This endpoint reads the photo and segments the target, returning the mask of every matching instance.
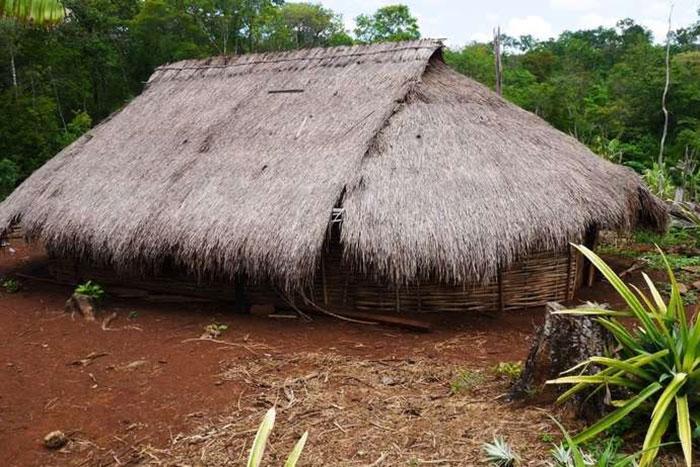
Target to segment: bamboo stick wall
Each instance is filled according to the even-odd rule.
[[[419,282],[399,287],[378,282],[365,275],[354,272],[342,262],[342,249],[337,244],[331,246],[324,255],[313,285],[306,295],[317,305],[333,311],[351,310],[382,313],[426,312],[503,311],[541,306],[550,301],[570,301],[581,284],[583,260],[579,254],[571,251],[557,252],[545,252],[531,255],[524,260],[501,272],[497,278],[485,284],[450,285],[433,282]],[[108,287],[131,287],[156,293],[192,296],[232,301],[236,298],[235,284],[224,282],[198,283],[183,274],[172,273],[157,277],[135,278],[117,276],[111,269],[78,263],[64,258],[52,258],[51,271],[55,278],[63,282],[76,282],[90,279]],[[272,303],[278,308],[288,309],[290,297],[284,296],[270,284],[245,285],[248,301],[253,304]],[[303,300],[293,300],[299,304]],[[308,308],[300,304],[298,308]]]
[[[434,282],[416,283],[400,287],[379,283],[364,275],[354,273],[342,263],[342,252],[336,248],[331,248],[324,257],[313,287],[313,299],[317,304],[334,309],[354,309],[360,311],[393,312],[483,311],[509,310],[540,306],[550,301],[570,301],[578,288],[579,267],[583,262],[579,254],[571,251],[557,252],[545,252],[531,255],[501,273],[499,277],[485,284],[448,285]]]

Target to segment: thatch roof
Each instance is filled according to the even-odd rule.
[[[580,237],[589,225],[625,230],[641,222],[658,228],[666,223],[666,208],[649,194],[632,171],[602,160],[572,138],[557,131],[537,117],[511,105],[482,86],[448,69],[442,61],[439,42],[427,40],[404,43],[318,49],[181,62],[158,68],[141,95],[39,169],[0,206],[0,232],[20,220],[25,234],[46,244],[54,252],[109,263],[121,269],[143,269],[174,262],[200,274],[245,275],[270,278],[288,287],[307,281],[316,270],[333,207],[345,208],[341,236],[349,258],[362,260],[372,271],[401,281],[432,274],[451,281],[485,277],[529,250],[561,246]]]

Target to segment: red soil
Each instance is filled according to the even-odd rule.
[[[408,358],[412,356],[428,356],[470,367],[482,367],[502,361],[523,360],[529,347],[529,339],[535,322],[541,319],[542,310],[508,314],[497,318],[474,314],[466,317],[453,314],[429,316],[435,330],[424,335],[393,328],[353,324],[318,316],[310,324],[292,319],[274,319],[234,314],[228,304],[154,304],[142,301],[106,299],[106,312],[118,311],[119,316],[105,332],[99,323],[90,323],[63,312],[64,303],[72,288],[21,278],[23,289],[14,295],[0,291],[0,326],[3,338],[0,342],[0,458],[3,466],[70,465],[86,456],[82,454],[49,451],[41,445],[44,435],[56,429],[83,441],[80,446],[115,451],[143,442],[163,447],[171,437],[192,428],[198,418],[224,413],[235,404],[242,388],[219,378],[220,361],[247,354],[252,358],[265,358],[266,353],[331,350],[340,354],[371,358]],[[0,250],[0,279],[46,261],[41,249],[13,241],[14,254]],[[250,347],[255,354],[243,347],[184,340],[198,337],[207,324],[222,323],[229,326],[221,338]],[[74,364],[92,353],[106,353],[85,365]]]

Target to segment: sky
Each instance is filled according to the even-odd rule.
[[[475,41],[491,41],[493,28],[500,25],[502,32],[514,37],[529,34],[539,39],[555,37],[563,31],[593,28],[600,26],[612,27],[619,19],[632,18],[652,31],[657,42],[665,42],[670,6],[674,5],[672,23],[674,29],[694,23],[698,18],[697,10],[700,6],[700,0],[513,0],[351,0],[320,0],[323,5],[343,15],[344,22],[349,30],[354,29],[354,18],[360,13],[372,13],[382,6],[399,3],[405,3],[418,19],[422,37],[443,38],[448,46],[455,47]]]

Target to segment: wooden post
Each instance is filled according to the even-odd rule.
[[[495,73],[496,77],[495,88],[496,92],[500,97],[502,94],[502,72],[501,49],[500,26],[494,31],[494,45],[495,67]]]
[[[328,306],[328,298],[326,281],[325,262],[324,255],[322,255],[321,258],[321,268],[322,282],[323,296],[324,304]]]
[[[505,305],[503,285],[503,278],[502,269],[499,265],[497,276],[498,284],[498,297],[499,301],[498,305],[500,313],[504,313],[505,309]]]
[[[572,282],[572,247],[573,246],[569,245],[567,251],[567,266],[566,295],[566,301],[568,302],[574,299],[574,294],[575,286]]]
[[[417,310],[418,312],[422,312],[422,305],[421,294],[420,281],[417,281]]]
[[[347,271],[344,283],[343,293],[343,297],[342,301],[343,305],[346,305],[347,303],[348,286],[349,286],[350,273],[348,272]]]
[[[584,243],[587,248],[594,250],[596,246],[598,238],[598,229],[596,225],[593,225],[586,231]],[[596,269],[590,261],[586,260],[584,267],[583,278],[585,285],[589,287],[592,286],[595,281]]]

